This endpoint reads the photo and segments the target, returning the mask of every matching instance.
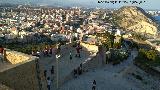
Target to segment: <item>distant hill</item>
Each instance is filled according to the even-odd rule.
[[[154,18],[145,12],[142,8],[134,6],[125,6],[121,8],[114,12],[114,14],[113,14],[116,19],[116,24],[121,27],[125,29],[123,30],[138,32],[136,33],[144,34],[148,35],[153,36],[157,35],[158,27],[158,26],[155,22]]]
[[[77,0],[0,0],[0,4],[6,3],[15,4],[32,4],[36,5],[34,4],[41,5],[56,6],[60,6],[64,7],[67,6],[65,7],[72,6],[89,6],[90,4],[90,2],[88,2],[93,0],[86,1],[84,0],[79,0],[77,3]]]

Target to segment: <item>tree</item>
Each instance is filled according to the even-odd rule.
[[[156,52],[154,50],[150,50],[146,52],[146,56],[148,60],[153,60],[153,62],[156,58]]]
[[[143,49],[139,49],[139,52],[138,57],[141,58],[145,58],[145,52],[147,52]]]
[[[141,50],[140,48],[138,57],[141,58],[154,61],[154,59],[155,61],[157,57],[156,52],[155,50],[149,50],[149,51],[142,49]]]

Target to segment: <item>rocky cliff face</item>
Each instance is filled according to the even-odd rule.
[[[124,28],[124,30],[132,31],[143,34],[146,34],[154,36],[157,34],[158,28],[157,29],[158,25],[154,22],[156,21],[141,8],[134,6],[125,6],[123,7],[118,10],[114,12],[114,16],[116,20],[116,22],[120,27]]]

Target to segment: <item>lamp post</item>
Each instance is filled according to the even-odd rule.
[[[57,78],[57,90],[59,86],[59,79],[58,74],[59,76],[58,69],[58,60],[60,57],[60,55],[58,53],[56,56],[56,61],[57,71],[56,69],[57,75],[56,74]]]

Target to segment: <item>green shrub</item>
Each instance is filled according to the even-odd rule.
[[[156,53],[156,51],[154,50],[149,50],[149,51],[142,49],[140,49],[139,52],[138,57],[142,59],[146,59],[145,58],[148,60],[155,60],[157,56]]]

